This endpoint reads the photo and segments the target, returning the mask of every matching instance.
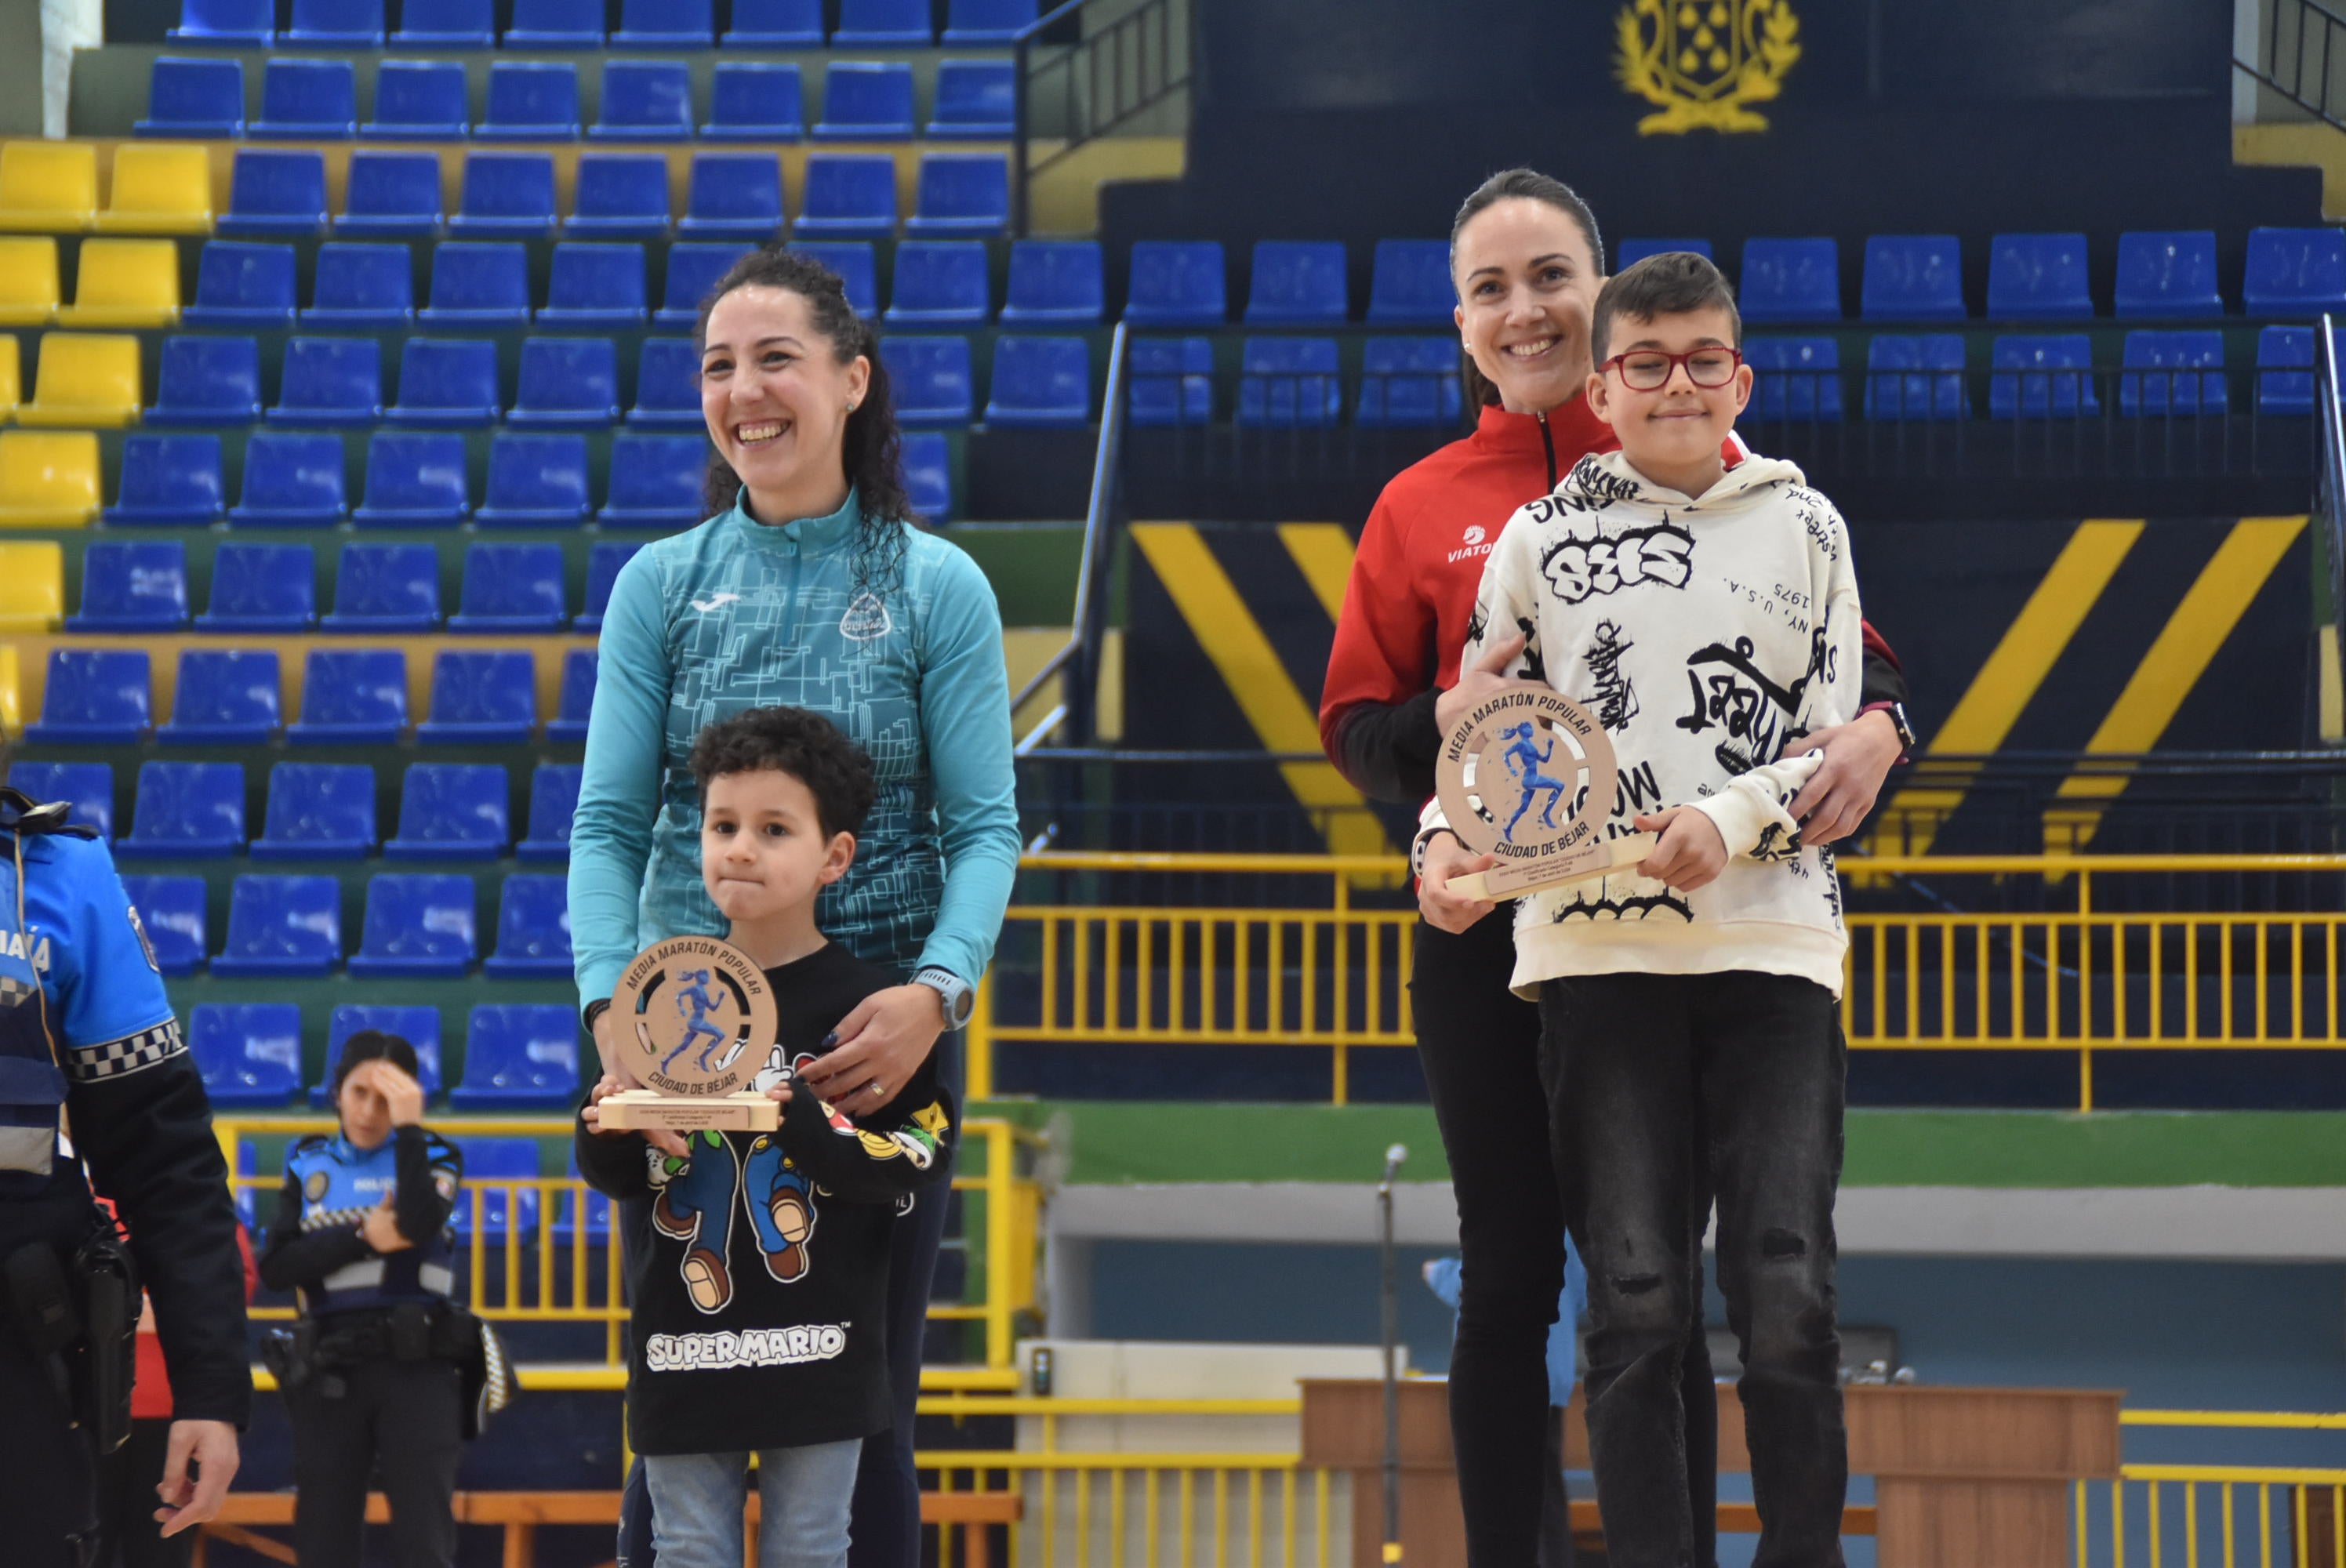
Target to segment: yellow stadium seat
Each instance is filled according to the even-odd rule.
[[[16,415],[19,424],[46,426],[121,426],[138,423],[141,399],[138,341],[135,335],[51,332],[42,335],[33,399],[19,405]]]
[[[53,541],[0,543],[0,633],[24,635],[58,631],[63,618],[64,574],[62,545]]]
[[[54,238],[46,236],[0,238],[0,325],[48,325],[55,320],[60,298],[57,246]]]
[[[0,431],[0,525],[40,527],[87,526],[101,505],[98,439],[95,432],[40,432]]]
[[[209,233],[213,228],[212,178],[209,150],[199,145],[122,143],[114,152],[109,202],[95,219],[96,228],[107,230]]]
[[[97,162],[95,147],[87,144],[14,139],[0,146],[0,229],[50,232],[83,230],[92,226],[97,204]]]
[[[81,243],[73,303],[56,311],[59,323],[76,326],[153,327],[177,325],[180,307],[178,260],[176,242],[170,239],[91,239]]]
[[[20,665],[17,647],[13,644],[0,645],[0,734],[14,737],[22,730],[22,707]]]
[[[12,418],[21,399],[21,371],[18,341],[15,334],[0,335],[0,423]]]

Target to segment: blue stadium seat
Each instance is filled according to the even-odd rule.
[[[1448,242],[1436,239],[1385,239],[1377,240],[1372,258],[1372,284],[1367,320],[1373,324],[1449,324],[1456,300],[1450,273]]]
[[[1128,419],[1136,427],[1210,423],[1213,416],[1212,375],[1214,368],[1211,341],[1201,336],[1175,339],[1136,339],[1128,341]]]
[[[1363,426],[1429,426],[1458,423],[1462,413],[1458,346],[1454,340],[1443,338],[1370,338],[1363,346],[1362,375],[1353,422]]]
[[[373,117],[360,126],[358,133],[362,139],[402,140],[464,140],[468,136],[469,116],[465,72],[460,61],[382,60],[376,70]]]
[[[280,45],[307,47],[337,46],[379,50],[385,41],[384,0],[291,0],[290,25],[279,36]]]
[[[550,234],[556,224],[552,155],[541,153],[474,151],[465,157],[459,209],[447,219],[449,231],[459,235],[534,237]]]
[[[566,236],[611,239],[666,238],[670,226],[668,159],[660,154],[588,153],[577,159],[571,215],[564,222],[562,231]]]
[[[207,525],[219,520],[226,511],[221,444],[218,434],[132,434],[123,438],[117,500],[102,514],[107,524]]]
[[[584,741],[591,710],[598,667],[597,650],[590,648],[572,648],[565,654],[556,715],[547,725],[547,739],[555,741]]]
[[[2119,412],[2127,415],[2221,415],[2229,407],[2222,331],[2134,330],[2126,333],[2122,364],[2127,372],[2120,377]]]
[[[518,744],[529,740],[536,723],[534,660],[527,651],[442,651],[434,657],[428,716],[416,730],[417,740],[431,744]]]
[[[495,45],[493,0],[402,0],[400,29],[392,36],[391,44],[397,48],[486,48]]]
[[[1994,341],[1989,407],[1990,418],[2092,416],[2102,412],[2093,386],[2091,340],[2081,334],[1999,336]]]
[[[492,860],[501,858],[511,842],[508,782],[501,764],[410,763],[403,778],[398,830],[382,847],[387,860]]]
[[[547,304],[537,314],[541,324],[572,326],[641,326],[648,312],[645,249],[641,244],[562,242],[553,248]]]
[[[616,346],[608,338],[568,339],[530,338],[523,344],[515,404],[507,416],[510,423],[522,427],[602,429],[617,422],[619,413]]]
[[[117,858],[213,858],[241,854],[247,846],[244,769],[237,763],[146,761],[139,767],[131,832],[116,846]]]
[[[656,325],[695,327],[701,300],[739,258],[747,253],[748,247],[735,243],[679,241],[668,247],[661,307],[653,315]]]
[[[681,141],[690,138],[693,129],[689,69],[684,61],[608,59],[603,68],[599,116],[587,133],[591,139],[631,141]],[[699,46],[706,47],[709,40],[704,34]]]
[[[181,23],[166,35],[170,41],[221,46],[246,46],[265,47],[274,40],[274,0],[181,0]]]
[[[940,41],[945,47],[1004,46],[1014,42],[1019,31],[1036,21],[1037,0],[949,0],[946,24]]]
[[[306,657],[301,716],[287,731],[287,740],[299,744],[388,744],[396,742],[407,718],[407,684],[405,655],[398,649],[312,649]],[[359,545],[345,546],[345,555]]]
[[[359,526],[434,527],[461,525],[468,508],[464,437],[455,433],[382,431],[370,439],[364,500],[352,514],[352,522]]]
[[[2249,231],[2243,288],[2243,303],[2250,315],[2299,314],[2346,308],[2346,232],[2333,227],[2306,229],[2259,227]]]
[[[777,235],[783,223],[783,199],[779,159],[772,153],[704,153],[694,154],[689,168],[687,214],[677,223],[680,234],[763,240]]]
[[[595,519],[607,527],[670,531],[691,527],[703,520],[702,495],[707,466],[706,435],[638,434],[615,437],[610,443],[607,499]]]
[[[2313,411],[2317,386],[2315,334],[2313,328],[2270,325],[2259,330],[2257,360],[2257,411],[2268,414],[2308,414]],[[2337,332],[2336,357],[2340,368],[2346,368],[2346,329]]]
[[[901,457],[907,493],[915,514],[933,524],[949,520],[954,513],[949,439],[941,432],[905,432],[901,438]]]
[[[232,161],[230,209],[217,217],[215,229],[225,235],[302,235],[319,232],[328,221],[323,154],[316,150],[239,148]]]
[[[1953,235],[1874,235],[1867,239],[1862,288],[1862,315],[1868,320],[1950,321],[1964,320],[1959,240]]]
[[[1344,248],[1341,242],[1260,240],[1253,248],[1251,284],[1244,320],[1251,325],[1339,324],[1347,315]]]
[[[84,551],[79,609],[65,620],[66,630],[73,632],[171,632],[188,629],[189,607],[185,545],[178,540],[95,541]]]
[[[405,327],[414,316],[413,269],[408,247],[399,244],[333,241],[319,246],[312,290],[312,303],[301,313],[304,326],[364,326]]]
[[[873,242],[867,240],[803,240],[793,243],[791,249],[822,264],[839,277],[851,307],[860,316],[869,321],[879,314],[876,251]],[[898,287],[902,289],[903,246],[898,247]]]
[[[1015,136],[1015,68],[1013,60],[945,60],[938,62],[934,82],[933,115],[923,132],[931,139],[1008,140]]]
[[[1227,319],[1225,263],[1219,241],[1141,240],[1132,246],[1125,321],[1137,327],[1219,326]]]
[[[1738,300],[1739,312],[1746,322],[1793,323],[1838,321],[1841,316],[1837,247],[1831,239],[1754,239],[1745,241]]]
[[[284,244],[212,240],[205,243],[199,255],[196,297],[180,311],[183,325],[206,328],[285,327],[292,323],[297,298],[293,247]]]
[[[586,443],[583,436],[499,434],[492,443],[484,504],[474,512],[474,522],[484,526],[576,526],[584,522],[588,510]]]
[[[803,92],[797,63],[721,61],[716,65],[712,79],[710,120],[699,127],[699,139],[706,141],[798,141],[804,134]]]
[[[382,417],[381,343],[372,338],[294,338],[286,342],[280,380],[280,402],[267,410],[267,420],[275,424],[329,428],[372,425]]]
[[[354,542],[343,545],[336,559],[334,608],[321,623],[327,632],[374,634],[436,630],[440,622],[438,551],[434,545],[418,543],[383,544]]]
[[[730,7],[731,27],[720,37],[720,44],[727,48],[788,49],[821,49],[825,45],[821,0],[735,0]]]
[[[610,36],[614,46],[706,49],[713,44],[715,33],[712,0],[622,0],[620,28]]]
[[[968,424],[973,413],[974,383],[969,341],[965,337],[891,335],[881,342],[882,360],[888,372],[896,417],[905,426]]]
[[[354,66],[348,59],[333,60],[271,58],[264,64],[261,115],[250,123],[249,134],[258,138],[311,140],[348,140],[356,136],[357,121]]]
[[[532,772],[527,835],[515,848],[515,858],[525,862],[566,861],[568,858],[571,827],[583,772],[581,764],[538,764]]]
[[[637,365],[635,404],[627,412],[627,423],[638,426],[699,428],[703,423],[696,378],[698,358],[688,339],[648,338],[643,341]]]
[[[14,763],[8,770],[6,782],[38,803],[66,801],[71,808],[69,820],[96,827],[103,838],[113,838],[113,771],[109,763],[65,763],[32,761]]]
[[[506,48],[599,49],[604,46],[603,12],[599,7],[577,5],[576,0],[514,0],[510,23],[502,39]]]
[[[183,58],[159,56],[151,66],[148,117],[134,123],[134,134],[143,137],[241,139],[246,127],[243,69],[234,58]]]
[[[1873,338],[1869,348],[1864,415],[1870,420],[1902,421],[1968,419],[1972,412],[1965,382],[1966,345],[1961,333],[1912,336],[1883,334]]]
[[[329,1016],[325,1057],[327,1077],[311,1092],[313,1105],[332,1105],[332,1071],[350,1036],[362,1030],[373,1030],[406,1040],[417,1054],[419,1081],[428,1099],[438,1096],[444,1083],[441,1013],[437,1005],[365,1005],[346,1003],[335,1006]]]
[[[49,651],[41,718],[25,728],[24,739],[33,743],[124,743],[142,740],[152,720],[148,653],[132,649],[54,647]]]
[[[451,632],[503,634],[557,631],[568,621],[564,592],[563,546],[554,543],[473,543],[465,548],[459,613],[448,618]]]
[[[984,325],[989,315],[988,260],[985,245],[979,241],[907,241],[897,246],[891,301],[884,319],[892,325]]]
[[[577,1231],[577,1212],[583,1200],[585,1239],[587,1246],[607,1246],[612,1231],[613,1200],[591,1188],[580,1186],[558,1197],[553,1230],[557,1245],[570,1246]],[[575,1146],[569,1153],[566,1174],[573,1182],[579,1179]]]
[[[154,952],[158,968],[167,978],[192,974],[205,963],[208,953],[206,883],[200,876],[126,875],[121,879],[130,905],[137,910]]]
[[[196,1003],[189,1012],[189,1047],[202,1078],[209,1102],[215,1107],[284,1107],[299,1097],[302,1087],[301,1008],[294,1003]]]
[[[2005,233],[1992,239],[1987,292],[1987,316],[1993,320],[2081,320],[2094,313],[2086,279],[2086,243],[2083,233]]]
[[[827,65],[824,77],[822,115],[811,132],[816,140],[910,140],[914,133],[913,84],[909,63],[833,60]]]
[[[1341,410],[1337,349],[1334,340],[1321,338],[1248,338],[1243,344],[1237,422],[1245,426],[1315,426],[1336,423]]]
[[[1743,350],[1745,361],[1755,372],[1749,416],[1757,421],[1840,422],[1844,412],[1836,340],[1821,338],[1748,338]]]
[[[1008,163],[1005,156],[988,152],[929,152],[922,154],[918,175],[916,211],[903,225],[908,236],[997,236],[1007,230],[1010,216]]]
[[[585,609],[573,620],[573,629],[585,633],[598,632],[619,570],[642,546],[639,542],[597,542],[589,547],[586,571]],[[942,437],[922,437],[923,441]]]
[[[252,435],[246,446],[241,499],[228,514],[232,523],[263,526],[332,527],[342,524],[346,514],[342,442],[333,434],[263,432]]]
[[[2209,230],[2190,231],[2127,231],[2119,238],[2114,304],[2119,318],[2214,317],[2222,314],[2225,307],[2218,286],[2215,234]]]
[[[464,1076],[450,1094],[451,1105],[460,1109],[544,1109],[567,1113],[580,1097],[577,1014],[563,1004],[485,1004],[473,1006],[468,1023]],[[536,962],[525,952],[506,952],[514,936],[538,929],[510,925],[516,919],[535,920],[546,912],[540,902],[546,882],[559,884],[563,879],[517,875],[505,882],[500,918],[498,952],[486,961],[484,970],[492,976],[507,974],[554,975],[551,961]],[[552,913],[560,921],[561,974],[569,973],[566,913],[557,904]]]
[[[483,426],[495,423],[503,408],[497,383],[495,343],[487,341],[410,338],[403,347],[399,402],[384,411],[384,418],[394,423],[427,425],[444,429]]]
[[[352,154],[346,178],[343,212],[334,219],[334,232],[343,236],[416,237],[435,234],[443,224],[441,166],[437,156],[429,152],[392,152],[362,149]]]
[[[469,875],[385,872],[372,876],[367,886],[361,944],[349,962],[349,972],[361,978],[462,977],[476,957],[474,885]]]
[[[579,95],[576,65],[566,62],[500,60],[494,61],[489,67],[484,118],[474,128],[475,139],[558,141],[576,139],[580,133]]]
[[[309,544],[260,544],[239,540],[222,543],[214,556],[208,609],[195,621],[198,630],[211,633],[303,633],[316,630],[315,556]]]
[[[1005,335],[996,340],[990,382],[991,395],[984,415],[988,425],[1079,427],[1089,423],[1089,351],[1085,340],[1078,336],[1051,337]]]
[[[221,952],[210,960],[211,973],[221,977],[321,976],[330,973],[342,958],[340,879],[327,875],[253,874],[235,876],[231,886],[227,938]]]
[[[888,155],[816,153],[807,159],[803,206],[795,227],[801,237],[884,239],[893,235],[897,219],[895,159]]]
[[[539,1217],[539,1194],[536,1188],[495,1186],[461,1190],[451,1223],[460,1246],[468,1244],[476,1220],[484,1244],[503,1245],[507,1237],[509,1219],[514,1231],[524,1237],[534,1235]],[[538,1141],[530,1137],[473,1137],[464,1139],[461,1145],[466,1176],[474,1180],[515,1180],[538,1176]]]
[[[1005,327],[1045,324],[1096,325],[1105,312],[1102,253],[1097,240],[1016,239],[1011,246],[1005,301],[999,319]]]
[[[250,852],[255,860],[351,860],[372,855],[378,844],[374,769],[366,764],[318,764],[279,762],[270,768],[263,834],[251,843]]]
[[[157,402],[144,412],[143,423],[150,426],[244,426],[258,421],[260,413],[260,360],[257,340],[249,336],[171,336],[164,340],[158,358]]]
[[[171,718],[156,730],[156,740],[164,745],[260,745],[271,739],[281,723],[280,657],[274,650],[189,649],[179,657]]]
[[[1710,240],[1696,238],[1658,238],[1632,237],[1617,241],[1614,272],[1624,271],[1637,262],[1656,254],[1689,251],[1715,260]]]
[[[888,46],[927,47],[934,41],[927,0],[841,0],[838,25],[829,40],[834,48]]]

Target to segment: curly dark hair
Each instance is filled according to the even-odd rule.
[[[771,769],[788,774],[804,783],[815,799],[819,827],[826,838],[840,832],[859,833],[876,797],[872,766],[867,753],[824,715],[796,707],[772,706],[746,709],[705,727],[696,738],[688,760],[705,806],[709,782],[722,775]]]
[[[1474,218],[1500,201],[1517,199],[1531,199],[1556,209],[1573,219],[1587,241],[1593,263],[1602,273],[1605,255],[1596,218],[1585,200],[1568,184],[1536,170],[1520,167],[1493,174],[1464,199],[1455,216],[1450,236],[1452,269],[1454,280],[1457,241],[1465,226]],[[1462,379],[1469,408],[1498,404],[1499,392],[1462,349]]]
[[[813,326],[830,343],[838,363],[846,364],[861,354],[870,361],[867,391],[846,422],[842,445],[844,476],[855,489],[861,507],[853,562],[855,592],[882,592],[899,583],[908,527],[917,522],[903,479],[900,433],[893,410],[889,377],[880,355],[877,331],[853,311],[840,277],[819,261],[779,245],[768,245],[744,255],[719,279],[701,302],[693,336],[697,354],[705,347],[709,318],[718,301],[739,288],[762,286],[790,290],[806,300]],[[713,446],[704,488],[704,504],[714,514],[733,505],[741,481]]]

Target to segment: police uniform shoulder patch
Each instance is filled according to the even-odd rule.
[[[435,1191],[443,1201],[454,1203],[459,1182],[453,1172],[443,1169],[434,1172],[433,1179]]]
[[[303,1188],[305,1199],[312,1205],[321,1201],[325,1197],[331,1183],[329,1173],[321,1169],[311,1171],[305,1179]]]
[[[135,905],[125,905],[130,926],[137,937],[144,957],[151,971],[160,974],[159,963],[154,948]]]

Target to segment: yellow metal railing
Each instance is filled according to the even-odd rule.
[[[2259,876],[2301,887],[2346,872],[2346,855],[2105,856],[1874,857],[1843,862],[1873,881],[1897,872],[1947,879],[2035,880],[2051,908],[2023,912],[1853,912],[1841,1018],[1852,1049],[2058,1051],[2076,1056],[2079,1109],[2092,1110],[2095,1053],[2116,1049],[2338,1049],[2340,972],[2346,964],[2346,913],[2165,912],[2097,909],[2095,891],[2121,878],[2190,875]],[[970,1035],[969,1081],[973,1097],[992,1093],[996,1047],[1013,1043],[1322,1046],[1331,1053],[1331,1099],[1348,1100],[1351,1050],[1413,1044],[1407,988],[1416,920],[1413,909],[1357,906],[1355,887],[1400,863],[1385,857],[1071,853],[1028,856],[1026,871],[1272,877],[1324,890],[1285,908],[1065,902],[1011,907],[1003,950],[1023,970],[1009,1003],[997,978],[984,986]]]
[[[2076,1481],[2074,1543],[2078,1568],[2126,1568],[2129,1563],[2152,1568],[2346,1568],[2346,1469],[2310,1467],[2129,1463],[2113,1481]],[[2120,1412],[2121,1426],[2241,1431],[2346,1431],[2346,1413],[2135,1410]]]

